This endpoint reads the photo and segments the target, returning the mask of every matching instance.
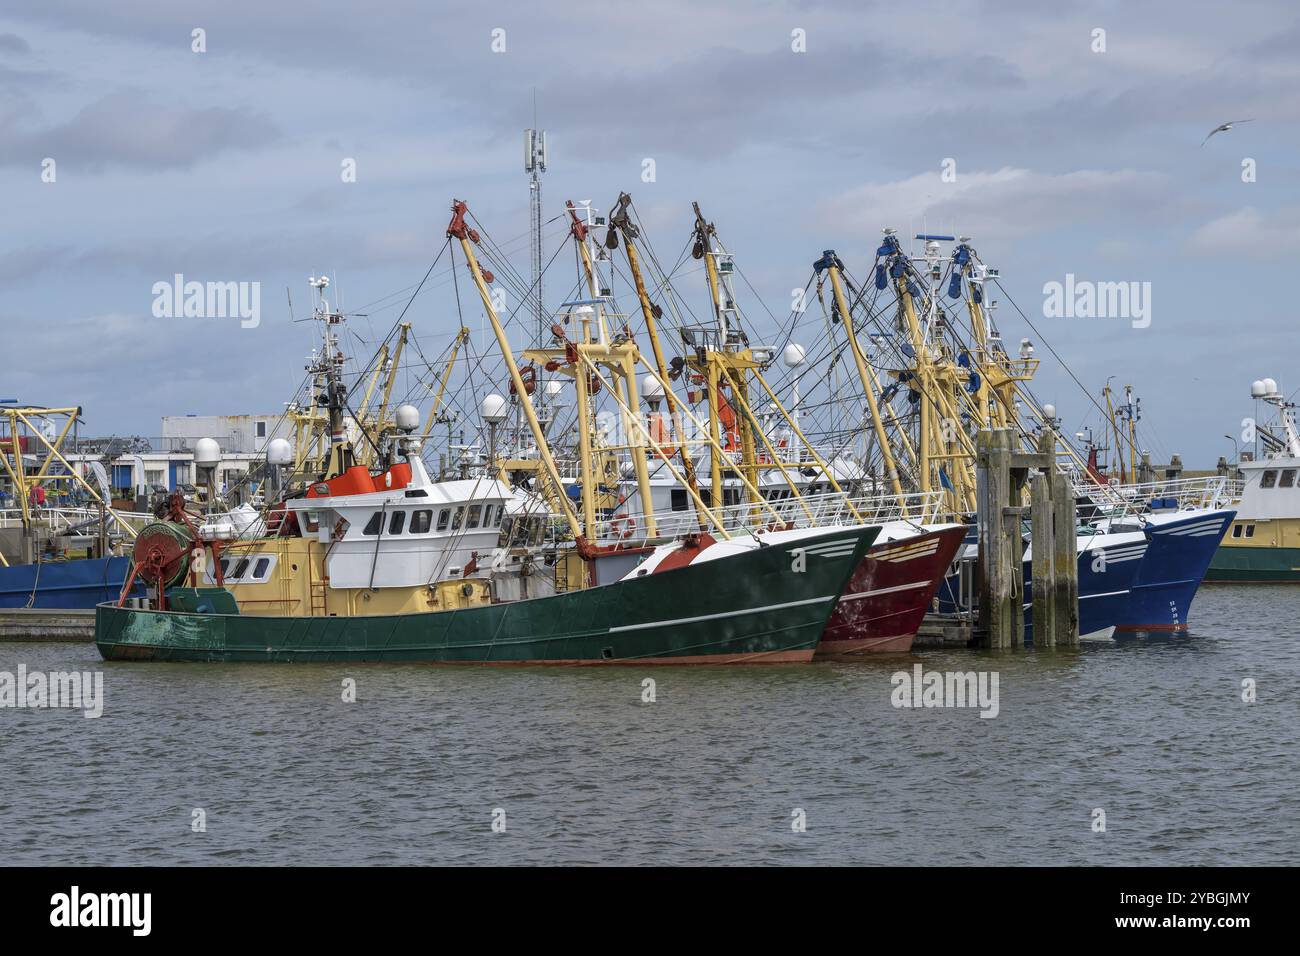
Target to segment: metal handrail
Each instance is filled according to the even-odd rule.
[[[1076,474],[1074,478],[1075,495],[1082,507],[1100,507],[1107,515],[1116,516],[1141,514],[1150,512],[1153,500],[1175,499],[1177,511],[1192,508],[1211,509],[1226,507],[1240,494],[1239,483],[1220,475],[1195,478],[1167,479],[1153,482],[1099,485],[1089,480],[1081,481]]]
[[[712,510],[727,533],[748,533],[752,531],[884,523],[890,521],[908,521],[918,525],[935,521],[942,505],[943,490],[855,498],[835,492],[769,500],[765,503],[745,502]],[[602,543],[618,543],[631,548],[699,532],[702,521],[693,506],[683,510],[660,511],[653,514],[657,534],[652,538],[647,534],[645,517],[638,513],[616,513],[598,520],[593,538]],[[706,517],[704,521],[705,530],[714,531],[714,524]]]

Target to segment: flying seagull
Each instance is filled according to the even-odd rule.
[[[1215,128],[1206,136],[1201,145],[1203,147],[1205,143],[1213,136],[1218,133],[1225,132],[1233,128],[1237,124],[1255,121],[1252,119],[1244,119],[1227,122]]]

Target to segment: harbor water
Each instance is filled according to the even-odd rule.
[[[993,653],[938,649],[852,664],[728,667],[457,668],[428,666],[105,664],[88,643],[0,644],[0,672],[93,670],[103,673],[103,715],[93,720],[69,709],[0,708],[0,860],[7,864],[792,864],[1295,865],[1300,855],[1300,632],[1300,588],[1205,587],[1195,601],[1188,637],[1086,645],[1078,651]],[[918,663],[926,670],[997,672],[998,713],[988,720],[975,708],[895,708],[891,676]]]

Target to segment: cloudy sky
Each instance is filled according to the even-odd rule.
[[[1270,374],[1289,392],[1300,387],[1290,261],[1300,252],[1300,13],[1291,3],[1000,3],[710,2],[520,4],[183,2],[9,0],[0,11],[0,285],[1,399],[85,407],[89,432],[158,435],[161,414],[274,411],[293,394],[314,329],[289,321],[285,287],[302,318],[310,273],[331,272],[349,309],[384,300],[359,329],[384,331],[442,244],[450,198],[464,197],[499,242],[526,235],[528,193],[520,139],[536,104],[552,148],[545,186],[548,219],[569,196],[609,207],[621,188],[632,193],[662,256],[674,259],[688,233],[691,200],[699,200],[773,313],[784,315],[821,249],[832,248],[864,275],[884,226],[966,233],[1015,299],[1094,395],[1111,375],[1143,396],[1147,443],[1159,459],[1179,451],[1189,466],[1213,464],[1251,409],[1249,381]],[[154,318],[152,286],[178,273],[195,280],[261,282],[262,324],[248,330],[232,319]],[[1089,280],[1151,282],[1151,326],[1136,330],[1127,319],[1044,318],[1043,285],[1069,274]],[[1035,389],[1075,428],[1093,411],[1088,398],[1049,360]],[[454,304],[442,293],[420,297],[409,314],[423,343],[436,345],[458,327]],[[998,317],[1009,342],[1030,334],[1005,301]],[[1254,121],[1200,144],[1214,125],[1247,117]],[[205,30],[206,52],[193,52],[193,30]],[[341,177],[344,159],[356,160],[356,182]],[[1256,182],[1243,182],[1244,160],[1254,160]],[[655,181],[643,182],[644,160],[654,159]],[[513,244],[526,271],[526,240]]]

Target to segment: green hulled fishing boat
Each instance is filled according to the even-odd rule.
[[[324,338],[309,367],[315,385],[311,405],[328,410],[329,452],[317,477],[273,506],[261,522],[262,533],[246,535],[216,513],[191,515],[178,495],[136,539],[133,575],[151,587],[151,597],[97,607],[96,645],[107,660],[399,662],[513,664],[800,662],[810,660],[844,588],[879,532],[878,527],[846,527],[694,562],[706,534],[690,534],[670,545],[682,554],[610,580],[609,561],[621,566],[650,550],[601,539],[588,433],[580,427],[580,502],[571,501],[525,380],[510,347],[473,248],[480,237],[465,224],[466,205],[457,201],[447,235],[459,241],[508,371],[517,411],[535,445],[532,459],[501,464],[492,454],[482,475],[433,479],[421,458],[417,409],[406,405],[365,433],[373,454],[361,455],[348,437],[349,409],[339,334],[344,318],[325,298],[327,279],[311,279]],[[602,375],[592,355],[623,376],[617,391],[635,397],[637,353],[631,341],[596,343],[568,343],[550,364],[576,374],[579,421],[590,421],[589,378]],[[505,479],[516,471],[533,476],[526,489]],[[518,539],[521,519],[537,529]],[[634,458],[644,464],[646,448],[636,443]],[[501,410],[483,413],[488,421],[503,421]],[[758,514],[762,499],[755,489],[751,507]],[[720,536],[732,537],[714,517]]]
[[[598,664],[797,662],[810,660],[839,595],[878,533],[878,527],[841,530],[786,546],[765,547],[729,557],[543,598],[438,611],[390,615],[316,616],[241,614],[233,594],[220,588],[177,589],[171,594],[172,610],[158,610],[100,605],[96,613],[96,645],[106,660],[223,661],[319,661],[505,664],[543,663]]]

